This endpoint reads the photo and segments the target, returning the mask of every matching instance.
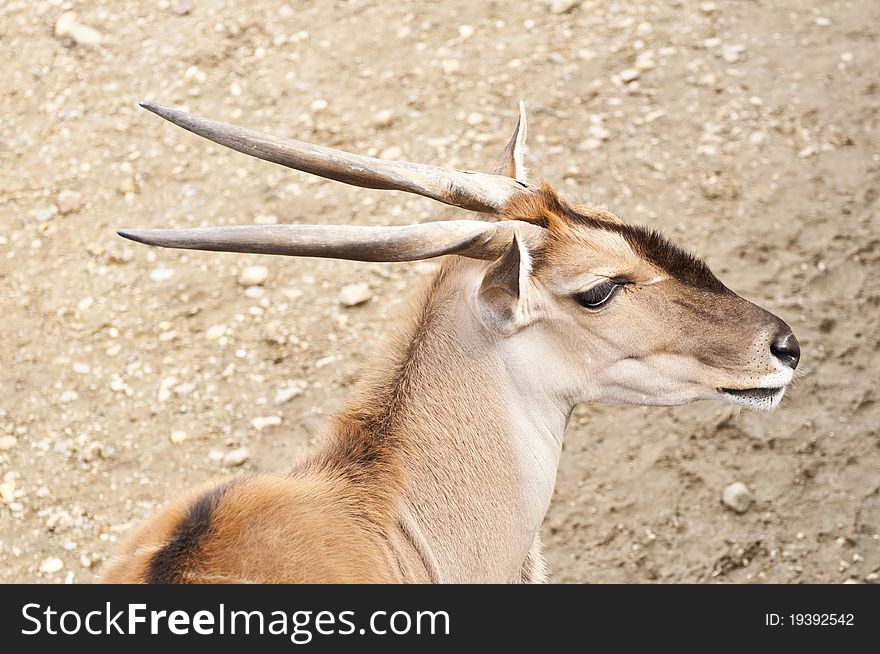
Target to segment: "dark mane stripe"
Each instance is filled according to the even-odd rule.
[[[622,236],[636,253],[679,281],[690,286],[718,293],[729,292],[703,261],[673,244],[656,230],[634,225],[625,224],[609,219],[614,217],[599,209],[592,214],[585,211],[588,207],[574,207],[564,200],[549,185],[543,184],[534,196],[519,196],[527,199],[519,206],[516,199],[506,208],[510,218],[529,221],[552,229],[554,219],[567,224],[612,232]]]
[[[145,574],[144,582],[150,584],[167,584],[184,582],[187,570],[193,565],[200,548],[210,530],[213,515],[222,498],[233,482],[228,482],[212,489],[200,496],[190,507],[185,517],[177,526],[166,543],[152,558]]]

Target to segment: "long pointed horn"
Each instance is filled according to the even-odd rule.
[[[527,132],[527,121],[524,101],[519,101],[519,115],[516,127],[503,152],[496,163],[493,173],[516,179],[525,184],[527,171],[524,164],[524,155]]]
[[[366,188],[407,191],[472,211],[496,214],[514,195],[531,190],[527,185],[502,176],[484,173],[455,171],[431,165],[392,161],[357,155],[296,140],[272,137],[244,128],[192,115],[185,112],[143,101],[140,106],[181,127],[210,140],[248,155],[323,177]]]
[[[119,230],[119,236],[141,243],[171,248],[319,257],[378,262],[412,261],[453,254],[479,259],[490,260],[502,255],[516,232],[534,240],[542,237],[544,229],[521,221],[484,222],[473,220],[456,220],[404,226],[301,225],[261,225],[158,230]]]

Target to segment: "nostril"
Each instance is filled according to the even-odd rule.
[[[771,345],[771,353],[784,364],[794,369],[797,367],[800,356],[800,347],[797,339],[789,329],[779,334]]]

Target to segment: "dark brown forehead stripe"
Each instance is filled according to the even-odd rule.
[[[554,189],[544,182],[537,193],[517,198],[506,208],[505,217],[538,224],[556,233],[565,232],[565,226],[578,226],[617,233],[625,239],[635,253],[679,281],[690,286],[717,293],[729,292],[703,261],[672,243],[656,230],[616,222],[613,216],[602,210],[585,207],[574,207],[558,196]],[[539,253],[536,263],[542,258]]]

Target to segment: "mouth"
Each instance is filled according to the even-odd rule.
[[[785,386],[779,387],[765,387],[741,389],[723,388],[718,389],[730,403],[739,404],[754,409],[769,410],[777,406],[785,391]]]

